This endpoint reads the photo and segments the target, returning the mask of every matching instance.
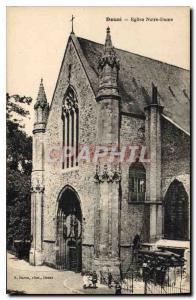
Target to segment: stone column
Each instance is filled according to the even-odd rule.
[[[146,171],[146,204],[149,208],[150,217],[149,224],[149,239],[151,242],[161,238],[162,234],[162,215],[161,182],[161,115],[163,107],[158,104],[157,99],[157,89],[153,85],[153,90],[152,103],[148,106],[145,109],[146,118],[145,122],[146,142],[148,157],[150,159],[150,163],[147,164]]]
[[[73,151],[73,166],[76,166],[76,149],[77,141],[76,137],[77,139],[76,133],[77,135],[77,113],[75,109],[74,110],[74,115],[73,113],[74,123],[74,135],[73,148],[74,146]]]
[[[32,230],[32,241],[30,253],[30,264],[35,265],[42,265],[43,263],[42,248],[42,231],[43,223],[42,225],[43,219],[43,199],[44,187],[38,183],[37,185],[32,187],[31,190],[32,195],[31,199],[32,203],[31,209],[32,207],[32,225],[33,223]]]
[[[120,277],[120,255],[119,246],[120,228],[119,195],[119,188],[121,176],[118,160],[109,160],[114,148],[119,152],[120,150],[120,104],[121,98],[119,94],[118,83],[118,74],[120,67],[119,60],[113,47],[110,33],[110,29],[108,26],[106,33],[106,38],[102,58],[101,56],[98,63],[99,77],[99,85],[98,92],[96,96],[97,106],[97,132],[96,145],[101,147],[98,152],[98,162],[96,159],[97,169],[95,175],[95,180],[97,187],[97,197],[95,205],[95,245],[96,246],[95,253],[94,268],[99,271],[105,274],[107,279],[108,271],[112,272],[112,276]],[[106,149],[107,155],[103,154]],[[99,219],[96,216],[99,216]]]
[[[95,181],[97,185],[97,189],[100,196],[98,199],[99,203],[100,204],[96,206],[98,211],[95,211],[95,215],[99,216],[99,223],[97,218],[95,221],[95,226],[96,246],[95,253],[94,268],[99,272],[107,276],[109,270],[112,273],[114,277],[119,278],[120,274],[119,245],[119,192],[119,186],[121,178],[121,173],[119,168],[115,167],[111,168],[106,165],[97,169],[95,177]]]
[[[79,110],[77,106],[76,109],[76,113],[75,111],[76,117],[76,147],[75,151],[76,149],[76,155],[75,153],[76,157],[76,166],[78,166],[78,160],[77,162],[79,151]]]
[[[120,253],[119,254],[120,248],[119,250],[120,244],[120,229],[121,231],[120,224],[120,201],[119,196],[120,198],[119,192],[121,176],[120,172],[113,181],[115,182],[111,183],[112,187],[112,191],[111,208],[111,253],[112,257],[116,258],[119,257]],[[117,232],[117,237],[116,235]]]
[[[100,185],[99,187],[100,191],[100,238],[99,249],[103,256],[107,256],[108,252],[109,240],[109,235],[108,237],[109,232],[109,228],[108,224],[109,220],[109,211],[108,202],[109,200],[107,196],[109,193],[109,187],[107,181],[103,181]]]
[[[69,139],[69,145],[70,149],[68,150],[71,150],[72,146],[72,112],[70,108],[69,113],[69,133],[68,131]],[[71,158],[69,154],[68,160],[69,158],[69,169],[71,166]],[[68,153],[70,154],[70,152]]]
[[[66,126],[67,128],[66,119],[66,112],[63,107],[62,112],[62,123],[63,127],[62,142],[62,168],[64,169],[66,166],[65,158],[65,154],[66,138]]]

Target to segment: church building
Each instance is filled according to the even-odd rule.
[[[33,163],[31,197],[31,235],[30,264],[35,265],[47,264],[61,270],[72,270],[78,272],[82,270],[110,271],[115,274],[119,273],[120,268],[125,269],[130,264],[134,238],[139,235],[142,245],[152,247],[158,240],[175,241],[190,241],[190,78],[190,74],[188,70],[123,50],[114,48],[109,27],[107,27],[105,43],[101,44],[79,37],[72,31],[69,37],[50,106],[49,106],[42,79],[34,108],[35,116],[33,134]],[[131,36],[127,32],[127,40]]]

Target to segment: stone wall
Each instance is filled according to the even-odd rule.
[[[49,241],[45,240],[43,243],[43,259],[45,264],[52,267],[56,267],[56,257],[55,242],[51,242],[49,239]]]
[[[175,178],[179,180],[183,183],[188,195],[190,195],[190,137],[164,118],[162,118],[162,129],[161,127],[162,135],[162,148],[161,152],[162,158],[162,196],[164,197],[167,190],[170,184]]]
[[[124,271],[130,262],[131,249],[132,242],[136,234],[141,234],[144,229],[144,205],[142,204],[128,203],[129,191],[129,168],[131,163],[125,161],[122,164],[122,180],[121,184],[122,190],[122,195],[121,226],[121,253],[122,267]],[[121,149],[126,146],[140,146],[145,145],[145,136],[140,134],[141,130],[138,129],[144,128],[145,124],[143,119],[122,115],[121,121],[120,140]]]
[[[170,184],[175,178],[182,182],[189,196],[190,194],[190,141],[188,136],[170,122],[163,118],[161,118],[161,148],[162,146],[161,155],[161,195],[163,199]],[[133,239],[136,234],[140,234],[143,240],[148,239],[148,225],[143,215],[149,214],[148,207],[141,204],[128,203],[129,187],[128,189],[129,171],[129,163],[124,162],[122,165],[122,200],[121,223],[121,257],[123,270],[125,270],[130,260],[131,250],[131,244]],[[135,146],[140,145],[145,145],[145,137],[142,138],[140,134],[138,134],[138,129],[144,126],[144,120],[123,115],[121,121],[121,132],[120,136],[121,144],[121,148],[127,144]]]
[[[183,183],[185,189],[188,195],[189,199],[189,215],[190,213],[190,137],[185,133],[170,122],[164,118],[162,118],[162,129],[161,127],[162,135],[162,147],[161,151],[162,161],[162,196],[163,202],[166,193],[171,183],[176,179]],[[190,232],[190,217],[189,219],[189,234]]]

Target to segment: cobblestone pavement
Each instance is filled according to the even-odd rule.
[[[103,285],[98,285],[98,289],[82,289],[83,283],[82,278],[80,274],[69,271],[62,271],[56,270],[46,266],[31,266],[27,261],[17,259],[15,256],[8,253],[7,256],[7,288],[8,292],[31,294],[114,294],[114,288],[110,289]]]

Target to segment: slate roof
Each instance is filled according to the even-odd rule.
[[[120,49],[115,49],[117,55],[120,60],[119,85],[119,89],[122,100],[122,111],[125,113],[131,113],[140,116],[144,116],[144,107],[148,105],[150,102],[152,91],[152,82],[158,89],[158,100],[161,105],[164,106],[164,115],[172,121],[186,132],[190,132],[190,71],[165,63]],[[80,37],[72,36],[72,38],[78,49],[79,53],[92,87],[96,96],[98,88],[98,59],[102,53],[104,45]]]

